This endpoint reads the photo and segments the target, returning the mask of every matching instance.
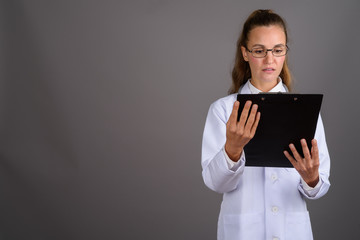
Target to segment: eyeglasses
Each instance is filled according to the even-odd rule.
[[[278,57],[280,57],[286,55],[289,49],[288,46],[286,46],[280,45],[282,46],[278,46],[271,49],[267,49],[264,47],[255,47],[250,50],[246,48],[248,52],[250,52],[254,58],[263,58],[267,56],[267,52],[270,51],[272,52],[273,56]]]

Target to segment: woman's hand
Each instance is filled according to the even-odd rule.
[[[260,112],[257,112],[258,106],[255,104],[251,107],[252,101],[247,101],[241,114],[238,122],[237,118],[239,106],[240,103],[237,101],[235,101],[232,112],[226,125],[226,137],[225,150],[231,160],[238,161],[240,157],[244,147],[254,136],[260,119]],[[250,107],[251,109],[250,115],[249,116]]]
[[[294,145],[292,144],[289,145],[290,149],[292,152],[295,159],[286,151],[284,151],[285,156],[287,157],[294,167],[299,173],[305,182],[311,187],[315,187],[319,180],[319,154],[318,149],[317,142],[314,138],[311,143],[312,143],[311,154],[310,152],[305,139],[301,139],[301,144],[304,155],[303,159],[299,153],[298,153]]]

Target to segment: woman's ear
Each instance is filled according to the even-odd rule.
[[[248,61],[248,54],[247,56],[248,53],[245,47],[243,46],[241,46],[241,49],[242,55],[245,61]]]

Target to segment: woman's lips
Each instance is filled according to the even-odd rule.
[[[262,70],[267,73],[271,73],[275,71],[275,69],[273,68],[266,68]]]

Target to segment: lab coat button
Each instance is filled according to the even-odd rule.
[[[272,208],[272,212],[275,213],[279,212],[278,211],[278,207],[274,206]]]
[[[272,174],[271,177],[271,178],[273,181],[277,180],[277,175],[276,174]]]

